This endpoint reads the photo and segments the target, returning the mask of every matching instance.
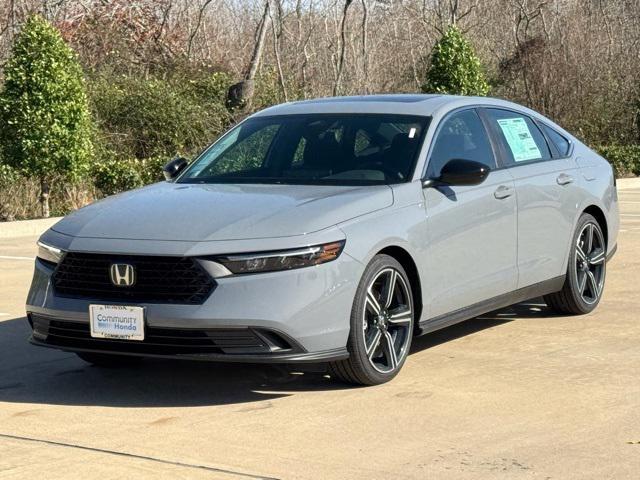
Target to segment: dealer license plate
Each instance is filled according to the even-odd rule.
[[[91,336],[95,338],[106,338],[124,340],[131,340],[140,341],[144,340],[144,308],[140,307],[111,305],[90,305],[90,328]]]

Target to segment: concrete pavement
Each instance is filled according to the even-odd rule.
[[[534,301],[487,315],[415,340],[413,352],[395,381],[375,388],[351,388],[332,382],[321,373],[303,373],[279,367],[162,361],[149,361],[133,370],[104,370],[88,366],[71,354],[29,346],[23,304],[30,281],[36,236],[0,238],[0,479],[45,478],[128,478],[437,479],[636,479],[640,467],[640,186],[620,190],[622,221],[618,252],[609,266],[606,291],[598,310],[581,318],[554,316],[542,303]]]
[[[36,236],[45,231],[62,218],[63,217],[52,217],[50,218],[21,221],[7,222],[0,222],[0,239],[10,239],[31,236]]]

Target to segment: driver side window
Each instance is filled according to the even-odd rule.
[[[474,108],[455,113],[448,117],[441,126],[434,143],[430,157],[428,171],[429,177],[437,177],[445,163],[453,159],[473,160],[486,165],[491,169],[496,169],[495,158],[484,125]]]

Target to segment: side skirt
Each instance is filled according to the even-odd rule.
[[[418,335],[430,333],[495,310],[499,309],[534,298],[556,292],[562,289],[565,279],[565,274],[558,277],[525,287],[457,310],[434,318],[424,320],[419,323]]]

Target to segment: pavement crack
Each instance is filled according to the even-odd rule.
[[[268,477],[240,472],[211,466],[174,461],[155,457],[130,453],[75,444],[23,436],[0,433],[0,438],[43,444],[66,448],[72,448],[87,451],[148,461],[169,465],[193,469],[205,470],[212,472],[225,474],[260,480],[280,480],[275,477]]]

